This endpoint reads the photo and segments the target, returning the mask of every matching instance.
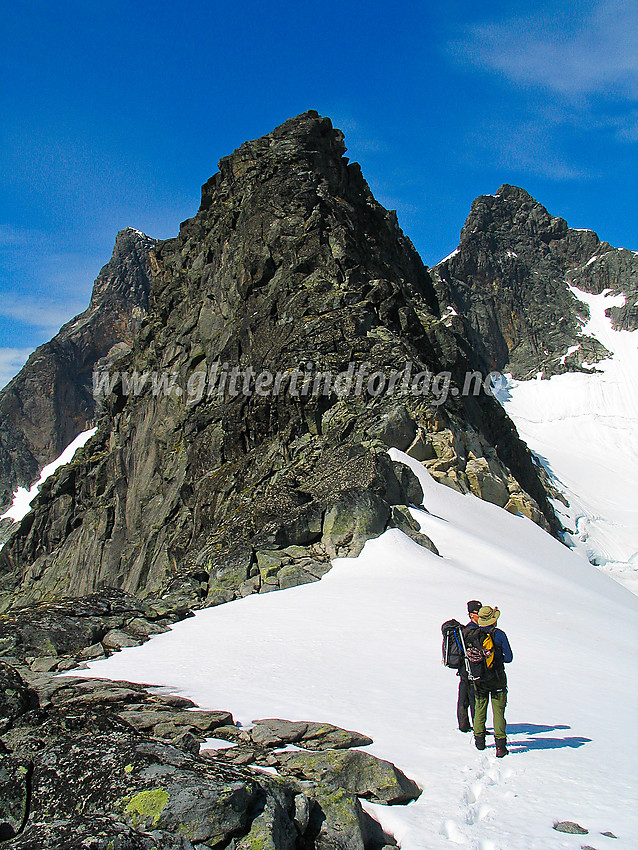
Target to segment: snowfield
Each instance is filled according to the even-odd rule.
[[[12,504],[6,512],[0,516],[0,520],[10,518],[14,523],[22,520],[31,509],[31,503],[38,493],[41,485],[62,466],[70,463],[78,449],[84,446],[97,430],[97,426],[79,434],[63,451],[58,457],[42,469],[39,478],[28,490],[24,487],[18,487],[14,494]]]
[[[424,788],[419,800],[407,806],[363,805],[406,850],[434,850],[456,846],[476,850],[546,850],[592,846],[598,849],[634,850],[638,833],[636,770],[638,763],[638,598],[528,520],[434,482],[422,465],[393,449],[390,454],[411,466],[422,481],[426,511],[414,508],[412,512],[442,553],[439,558],[394,529],[367,543],[358,559],[337,559],[332,570],[319,582],[269,594],[255,595],[198,613],[140,647],[125,650],[90,665],[89,676],[156,684],[193,699],[203,709],[228,709],[243,726],[263,717],[325,721],[368,734],[375,740],[368,750],[393,762]],[[441,622],[452,617],[464,620],[466,601],[475,598],[502,609],[499,625],[508,634],[515,656],[508,668],[510,691],[507,712],[510,756],[496,761],[492,737],[485,753],[474,750],[471,736],[457,731],[455,709],[458,678],[441,664]],[[555,832],[555,821],[573,820],[590,831],[586,837]],[[601,835],[610,830],[617,840]]]
[[[590,308],[590,319],[583,329],[584,334],[596,337],[614,356],[597,364],[595,374],[568,373],[545,380],[515,381],[508,375],[494,393],[515,424],[521,437],[541,461],[569,502],[569,509],[557,500],[553,503],[560,520],[568,530],[565,540],[590,560],[638,594],[638,389],[638,331],[614,331],[605,313],[606,308],[624,305],[624,296],[594,295],[572,288],[572,292]]]

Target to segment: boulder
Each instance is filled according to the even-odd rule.
[[[299,564],[290,564],[282,568],[277,576],[279,585],[281,589],[300,585],[317,581],[320,578],[315,574],[310,572]]]
[[[314,805],[311,809],[309,823],[309,832],[315,836],[315,847],[327,850],[380,850],[392,843],[392,839],[384,834],[379,824],[364,811],[357,796],[340,788],[333,788],[327,785],[319,784],[307,792],[312,798]]]
[[[465,467],[465,474],[472,492],[484,500],[496,504],[501,507],[505,507],[510,499],[509,491],[500,471],[495,463],[489,461],[485,458],[473,458],[468,461]]]
[[[326,512],[323,525],[322,543],[330,557],[357,557],[368,539],[379,536],[385,529],[390,515],[390,506],[371,491],[352,488],[340,493],[338,499]]]
[[[342,749],[359,746],[365,746],[373,743],[372,739],[360,733],[347,730],[327,723],[307,722],[295,722],[278,719],[263,719],[255,721],[253,726],[249,731],[252,740],[260,746],[273,747],[280,747],[294,743],[305,749],[315,750],[334,749]]]
[[[281,747],[291,743],[295,743],[301,740],[307,729],[308,724],[302,721],[298,722],[273,718],[255,720],[249,732],[252,741],[261,746],[270,747]]]
[[[302,778],[322,783],[334,789],[342,789],[350,793],[388,805],[409,803],[420,796],[421,790],[415,782],[409,779],[392,763],[382,760],[368,753],[357,750],[324,750],[319,752],[284,752],[277,755],[281,771]]]
[[[119,712],[120,717],[135,728],[142,731],[152,731],[157,737],[172,737],[184,731],[191,731],[205,738],[204,733],[211,732],[219,727],[232,723],[232,716],[229,712],[217,711],[191,711],[177,710],[166,707],[159,710],[150,708],[125,710]]]
[[[561,822],[555,822],[553,826],[554,830],[564,833],[580,835],[588,834],[589,831],[578,824],[570,821],[565,821]]]
[[[393,461],[393,468],[397,479],[401,488],[402,496],[401,503],[407,505],[413,505],[417,507],[423,505],[423,492],[419,480],[413,471],[405,464],[397,461]]]
[[[414,421],[403,404],[397,404],[382,414],[380,418],[369,429],[370,435],[382,441],[387,447],[395,447],[403,452],[412,444],[416,437],[417,427]]]
[[[104,648],[111,651],[140,645],[145,639],[144,637],[136,636],[120,629],[115,629],[110,631],[103,637],[101,642]]]
[[[270,790],[276,787],[276,793],[269,794],[265,801],[263,808],[252,822],[249,832],[236,843],[237,850],[297,850],[299,833],[294,820],[296,812],[294,791],[275,780],[268,780]]]
[[[393,506],[391,514],[391,524],[400,530],[419,545],[438,555],[440,554],[437,547],[428,536],[420,532],[419,525],[410,512],[405,506]]]

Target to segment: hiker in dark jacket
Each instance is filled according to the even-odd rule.
[[[493,643],[493,657],[491,677],[486,682],[479,681],[475,683],[475,708],[473,729],[476,749],[485,750],[485,726],[489,699],[491,698],[496,748],[496,756],[500,758],[508,755],[506,733],[505,709],[507,700],[507,679],[504,665],[513,661],[513,654],[507,636],[502,630],[494,628],[501,612],[496,607],[482,606],[478,613],[478,628],[483,632],[491,634]]]
[[[458,670],[457,674],[460,678],[458,691],[457,712],[458,727],[461,732],[470,732],[472,729],[468,709],[473,723],[475,708],[475,696],[473,683],[469,680],[467,670],[463,662]],[[470,621],[465,628],[471,628],[478,627],[478,613],[482,606],[480,601],[476,600],[472,600],[467,603],[467,608],[470,619]]]

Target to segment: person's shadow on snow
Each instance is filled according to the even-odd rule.
[[[572,727],[565,725],[553,725],[555,726],[532,724],[508,724],[507,728],[508,738],[508,748],[513,753],[522,753],[534,750],[568,748],[579,748],[593,739],[576,736],[556,737],[545,737],[545,733],[568,729]],[[527,735],[531,737],[519,739],[519,735]],[[517,740],[512,736],[517,736]]]

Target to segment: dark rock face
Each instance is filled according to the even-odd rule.
[[[417,798],[421,790],[396,767],[366,753],[325,748],[319,753],[308,752],[309,764],[287,772],[273,749],[294,729],[312,743],[347,745],[371,741],[365,736],[323,724],[268,721],[272,735],[245,759],[229,755],[250,735],[233,725],[232,715],[222,711],[192,711],[193,703],[183,698],[150,693],[139,685],[87,679],[62,678],[20,670],[0,663],[0,695],[15,692],[26,696],[0,731],[0,841],[5,847],[23,850],[55,850],[59,847],[95,850],[167,850],[230,846],[242,850],[328,850],[381,850],[395,844],[363,810],[356,794],[361,791],[386,803]],[[359,768],[348,777],[334,768],[318,779],[319,766],[312,757],[340,763],[349,755]],[[239,743],[229,750],[199,752],[200,744],[212,731]],[[266,774],[258,766],[275,764],[283,775]]]
[[[132,344],[142,318],[146,314],[150,287],[149,251],[156,241],[130,227],[118,233],[112,258],[96,278],[90,304],[86,311],[68,322],[53,339],[36,350],[21,371],[0,393],[0,506],[7,506],[17,485],[28,486],[37,479],[40,469],[56,457],[95,417],[95,400],[93,395],[92,372],[98,360],[107,356],[113,347],[120,344],[120,353]]]
[[[357,164],[348,164],[341,132],[311,111],[289,121],[265,137],[246,144],[220,162],[220,171],[204,185],[199,214],[182,224],[179,237],[157,245],[151,253],[153,281],[149,307],[130,353],[117,367],[128,374],[176,375],[172,391],[154,391],[149,382],[132,394],[120,379],[105,400],[98,433],[72,462],[43,488],[34,508],[0,553],[0,578],[5,604],[89,594],[106,585],[143,597],[160,595],[173,607],[212,604],[321,577],[332,555],[358,554],[366,539],[405,519],[391,508],[422,502],[420,486],[410,469],[389,459],[388,445],[424,453],[434,475],[460,489],[484,491],[509,509],[522,510],[547,527],[557,526],[531,457],[499,405],[490,396],[460,393],[468,370],[477,368],[476,358],[464,338],[441,322],[435,288],[417,253],[391,214],[374,200]],[[456,391],[444,399],[402,390],[396,375],[405,375],[408,362],[413,374],[445,372]],[[244,391],[247,372],[279,374],[280,393]],[[318,372],[341,376],[342,383],[322,392],[311,389]],[[209,380],[202,395],[194,392],[193,375],[226,375],[224,389]],[[359,391],[342,392],[349,376],[364,375]],[[376,394],[375,385],[395,375],[395,391]],[[232,391],[234,366],[243,372]],[[471,462],[478,458],[485,464],[472,472]]]
[[[635,329],[638,325],[638,257],[634,252],[615,248],[599,240],[594,232],[570,229],[564,220],[551,215],[523,189],[504,184],[495,195],[481,196],[475,200],[462,232],[458,249],[434,268],[433,274],[443,313],[451,306],[459,316],[449,315],[448,324],[462,329],[485,369],[511,371],[515,378],[524,379],[541,372],[547,376],[565,371],[582,369],[584,364],[592,364],[609,355],[603,345],[580,332],[589,311],[569,290],[570,284],[589,293],[600,293],[607,289],[626,296],[625,306],[610,309],[609,314],[616,329]]]
[[[11,722],[37,705],[37,699],[34,692],[30,689],[15,670],[4,662],[0,662],[0,732],[4,730]]]
[[[79,599],[69,599],[34,607],[16,608],[0,617],[0,656],[16,659],[44,672],[68,669],[83,661],[94,660],[126,646],[138,645],[148,640],[150,636],[167,630],[169,625],[187,614],[187,610],[167,610],[162,604],[152,606],[120,591],[110,589]]]

